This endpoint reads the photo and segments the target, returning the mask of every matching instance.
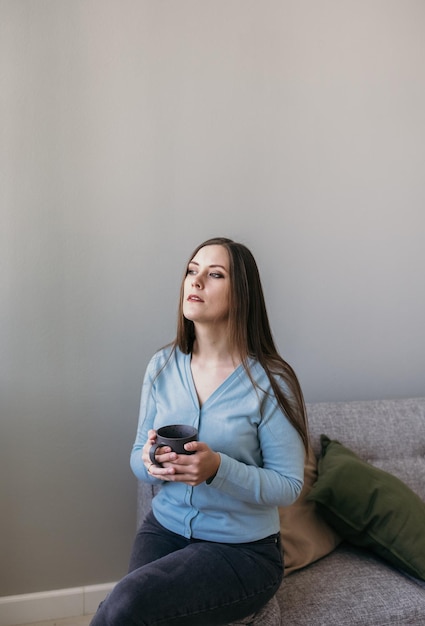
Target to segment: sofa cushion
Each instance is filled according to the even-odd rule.
[[[425,503],[409,487],[396,477],[362,460],[352,451],[336,441],[331,441],[327,436],[321,435],[322,455],[318,464],[319,477],[307,498],[315,501],[321,514],[337,531],[343,537],[353,544],[371,549],[394,565],[425,581]]]
[[[311,447],[305,463],[304,474],[304,483],[302,491],[298,499],[291,505],[279,509],[282,544],[284,555],[284,572],[286,576],[299,569],[329,554],[342,541],[339,536],[317,512],[315,502],[306,499],[317,479],[317,460]]]
[[[369,401],[325,402],[307,404],[310,435],[316,455],[321,453],[320,436],[324,432],[332,439],[341,441],[362,458],[375,464],[375,460],[384,459],[421,458],[425,461],[425,397],[423,398],[410,398]]]
[[[276,596],[273,596],[258,612],[238,621],[232,622],[227,626],[281,626],[281,611]]]
[[[301,570],[295,572],[284,580],[277,594],[282,614],[282,624],[293,626],[367,626],[412,625],[423,626],[425,613],[425,583],[389,566],[373,553],[344,542],[325,558]]]

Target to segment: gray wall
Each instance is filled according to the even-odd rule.
[[[0,5],[1,333],[0,545],[1,561],[0,596],[113,581],[125,572],[135,524],[135,482],[127,463],[136,428],[141,379],[150,354],[174,336],[178,288],[186,257],[198,242],[219,233],[248,243],[259,262],[276,339],[283,354],[296,368],[309,401],[399,397],[425,394],[424,287],[425,245],[425,3],[420,0],[310,0],[178,0],[3,0]]]

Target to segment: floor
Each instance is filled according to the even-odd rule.
[[[38,622],[34,623],[21,625],[22,626],[89,626],[92,616],[82,616],[84,617],[79,617],[63,619],[47,621]]]

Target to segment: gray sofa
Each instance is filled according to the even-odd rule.
[[[266,626],[281,624],[291,626],[341,626],[347,624],[359,626],[425,625],[425,582],[406,574],[368,550],[342,542],[336,549],[319,560],[285,577],[278,593],[262,612],[239,623]],[[316,457],[320,455],[320,435],[325,434],[331,439],[336,439],[369,463],[401,479],[425,501],[425,397],[393,400],[307,404],[312,444]],[[138,496],[138,524],[149,510],[154,490],[150,485],[139,483]]]

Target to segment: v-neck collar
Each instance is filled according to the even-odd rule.
[[[222,381],[208,397],[202,405],[199,400],[191,368],[191,353],[185,355],[185,369],[187,381],[191,394],[193,402],[198,410],[202,409],[207,405],[211,404],[215,399],[218,396],[228,387],[239,374],[242,367],[243,369],[243,364],[241,363]]]

